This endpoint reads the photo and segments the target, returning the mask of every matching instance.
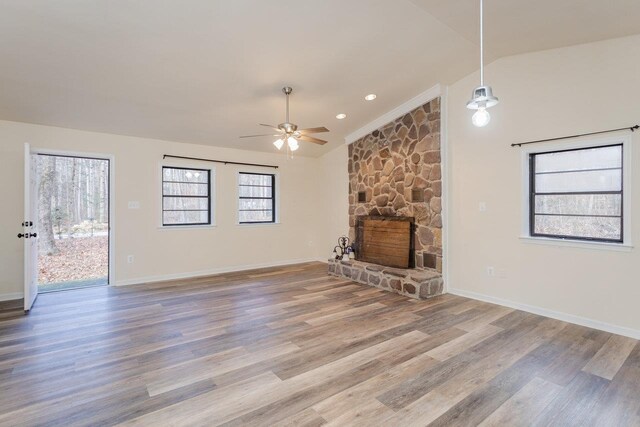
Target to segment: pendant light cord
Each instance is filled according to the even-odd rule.
[[[483,68],[484,60],[483,37],[483,0],[480,0],[480,61],[481,65],[480,72],[480,76],[481,86],[484,86],[484,72]]]

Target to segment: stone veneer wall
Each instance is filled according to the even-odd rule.
[[[442,226],[440,128],[440,98],[436,98],[349,145],[349,159],[348,166],[350,187],[349,194],[349,213],[350,239],[355,239],[356,216],[367,215],[404,216],[415,218],[415,267],[421,269],[433,268],[442,273]],[[424,261],[431,265],[425,266]]]

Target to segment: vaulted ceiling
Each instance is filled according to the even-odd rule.
[[[0,17],[0,119],[243,149],[273,151],[272,138],[238,139],[241,134],[263,133],[258,123],[278,124],[284,120],[284,98],[280,90],[283,85],[292,85],[291,120],[302,127],[327,126],[332,132],[318,135],[331,141],[324,147],[303,143],[299,154],[315,157],[344,142],[344,136],[433,85],[452,82],[477,69],[478,0],[267,0],[195,0],[173,1],[145,0],[4,0]],[[485,0],[487,59],[639,33],[640,2],[636,0]],[[369,92],[379,96],[373,103],[363,100]],[[348,118],[339,122],[334,115],[345,112]]]

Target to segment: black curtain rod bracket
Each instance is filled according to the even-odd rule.
[[[615,132],[627,130],[633,132],[639,129],[640,125],[636,125],[629,127],[607,130],[603,131],[580,134],[573,135],[547,139],[538,140],[521,143],[515,143],[511,144],[511,147],[520,147],[524,145],[534,144],[559,140],[575,138],[594,135]]]
[[[163,159],[170,158],[178,159],[199,161],[210,162],[234,165],[238,165],[260,167],[279,169],[279,166],[275,165],[258,164],[250,163],[238,162],[210,159],[181,156],[163,154]]]

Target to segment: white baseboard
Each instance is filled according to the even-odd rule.
[[[193,278],[233,272],[263,268],[284,266],[309,262],[322,261],[315,258],[305,258],[301,259],[252,264],[231,266],[198,271],[172,274],[142,277],[122,280],[118,280],[113,284],[116,286],[126,286],[147,283]]]
[[[640,339],[640,330],[615,325],[579,316],[569,314],[546,309],[541,307],[524,304],[500,298],[460,289],[449,288],[448,293],[460,296],[482,301],[504,306],[547,317],[603,331],[636,339]]]
[[[23,299],[24,298],[24,294],[20,292],[16,293],[6,293],[0,294],[0,301],[6,301]]]

